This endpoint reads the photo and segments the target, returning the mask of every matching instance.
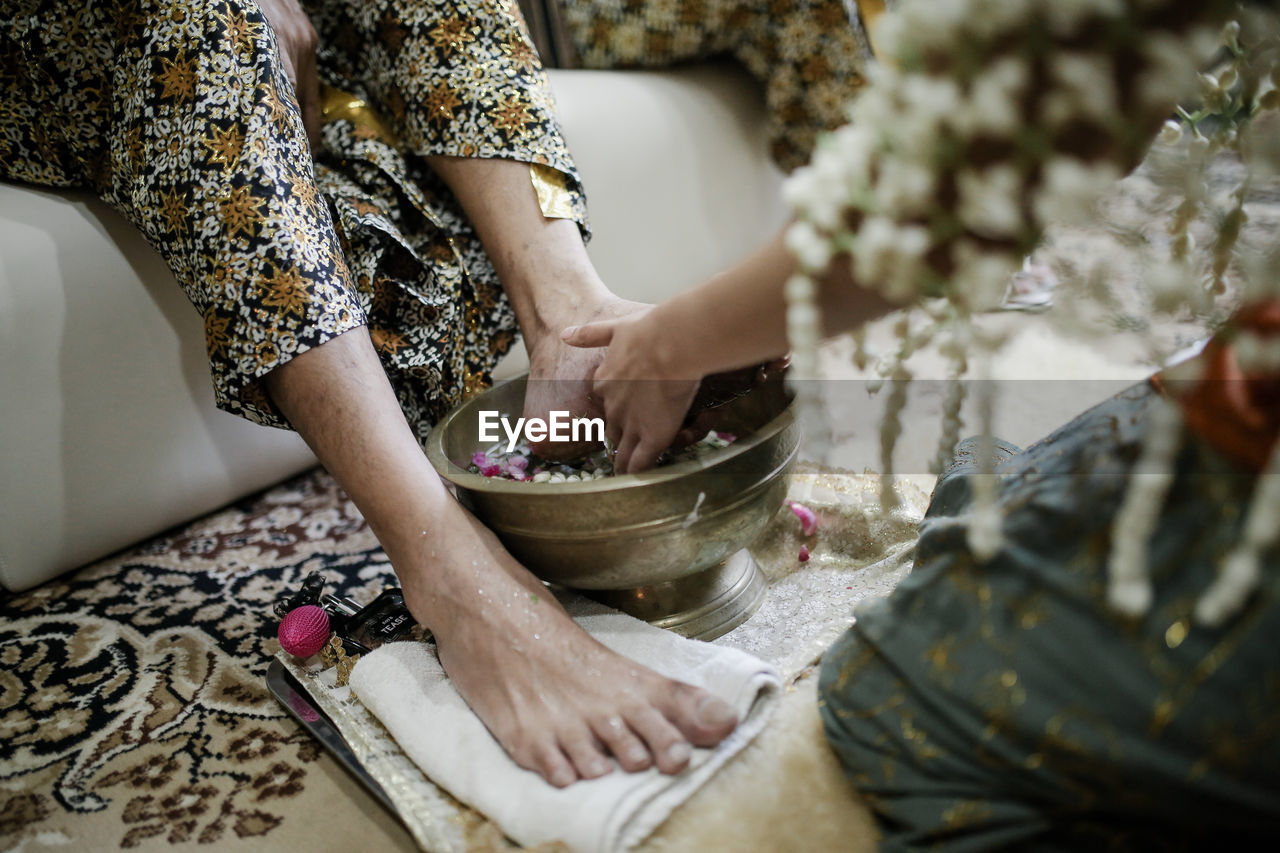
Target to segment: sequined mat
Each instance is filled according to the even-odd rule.
[[[315,691],[335,719],[354,718],[347,741],[380,757],[383,787],[407,792],[397,804],[410,835],[292,720],[264,686],[265,671],[279,650],[270,605],[282,591],[296,589],[311,571],[325,572],[331,592],[365,602],[395,580],[385,556],[355,508],[325,473],[314,471],[80,571],[21,594],[0,593],[0,851],[170,848],[174,845],[212,846],[220,851],[298,849],[500,850],[514,847],[490,824],[431,785],[386,741],[358,704]],[[924,488],[903,482],[904,509],[889,519],[876,514],[876,477],[806,468],[796,474],[791,495],[814,509],[822,520],[815,536],[802,537],[798,520],[784,507],[753,549],[771,584],[769,598],[749,621],[718,640],[769,659],[791,678],[802,671],[849,624],[855,602],[887,592],[906,570],[906,557],[926,501]],[[812,554],[806,563],[797,559],[803,543]],[[296,669],[304,679],[320,673]]]
[[[887,594],[907,571],[917,524],[928,502],[920,480],[902,479],[895,484],[902,504],[891,516],[879,512],[880,477],[802,466],[793,477],[788,500],[800,502],[817,514],[818,531],[805,536],[798,518],[784,506],[751,549],[769,583],[768,595],[758,611],[740,626],[712,642],[756,655],[777,667],[788,685],[800,677],[852,622],[855,603]],[[314,659],[307,665],[280,651],[278,657],[340,733],[365,771],[379,784],[422,849],[436,853],[460,853],[474,848],[472,836],[484,822],[480,816],[442,791],[411,762],[377,720],[345,687],[336,685],[335,670]]]

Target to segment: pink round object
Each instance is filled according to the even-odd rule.
[[[289,612],[279,624],[278,637],[282,648],[288,653],[297,657],[305,658],[315,654],[323,648],[330,635],[330,622],[328,614],[318,605],[304,605]]]

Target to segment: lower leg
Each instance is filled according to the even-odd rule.
[[[427,159],[431,167],[449,185],[479,236],[520,321],[521,329],[531,349],[540,347],[545,339],[556,337],[564,317],[578,313],[583,308],[616,299],[600,279],[588,257],[578,224],[571,219],[547,218],[543,214],[531,180],[529,164],[513,160],[435,156]]]
[[[435,156],[427,159],[431,166],[451,188],[475,228],[513,306],[529,353],[531,380],[525,406],[526,415],[544,417],[552,407],[592,416],[602,414],[588,397],[590,378],[603,355],[601,351],[570,348],[559,337],[565,327],[645,310],[644,305],[619,298],[606,287],[590,261],[576,221],[544,217],[533,187],[528,163],[511,160]]]
[[[532,185],[529,164],[513,160],[433,156],[427,161],[449,186],[475,228],[512,303],[531,354],[558,340],[559,331],[570,319],[619,300],[602,282],[590,261],[577,223],[571,219],[545,218]]]
[[[610,754],[628,771],[653,765],[674,773],[687,763],[690,744],[713,745],[736,725],[729,707],[700,690],[668,680],[613,654],[579,628],[533,576],[506,553],[497,540],[449,495],[412,436],[366,332],[359,328],[300,355],[266,376],[267,392],[355,502],[383,546],[401,582],[411,613],[435,633],[441,662],[462,695],[516,762],[559,785],[608,772]]]

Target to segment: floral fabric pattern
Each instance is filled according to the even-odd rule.
[[[565,22],[583,68],[653,68],[717,56],[732,56],[765,86],[772,156],[783,169],[791,170],[807,162],[821,133],[835,129],[847,121],[846,104],[863,84],[872,52],[857,6],[868,5],[883,9],[883,3],[854,3],[843,0],[562,0]]]
[[[560,136],[547,83],[514,5],[497,0],[382,0],[373,3],[324,0],[303,3],[319,32],[321,81],[377,120],[361,122],[349,111],[329,115],[313,160],[272,30],[253,0],[98,0],[85,4],[1,0],[0,13],[0,177],[46,185],[88,187],[127,216],[161,253],[203,318],[218,405],[261,422],[287,427],[257,381],[293,356],[366,323],[410,422],[422,438],[441,414],[488,380],[488,373],[515,338],[516,322],[491,266],[453,195],[426,164],[430,156],[501,157],[547,166],[565,173],[580,224],[586,211],[571,159]]]

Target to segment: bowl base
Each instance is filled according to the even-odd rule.
[[[576,590],[582,594],[657,626],[693,639],[713,640],[745,622],[760,606],[767,594],[767,580],[747,549],[742,549],[721,562],[688,577],[653,585],[619,590]]]

